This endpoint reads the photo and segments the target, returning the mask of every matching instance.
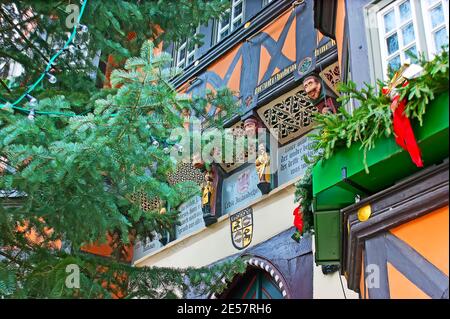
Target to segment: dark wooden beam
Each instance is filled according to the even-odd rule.
[[[348,288],[359,292],[363,248],[366,240],[388,230],[420,217],[448,205],[449,201],[449,164],[447,159],[444,163],[432,166],[417,173],[391,187],[364,199],[357,203],[341,210],[342,216],[342,232],[343,236],[342,263],[341,273],[347,277]],[[372,213],[369,219],[364,222],[359,221],[357,215],[358,209],[370,204]]]

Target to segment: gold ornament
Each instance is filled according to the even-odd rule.
[[[362,208],[358,209],[358,213],[357,213],[359,221],[363,222],[367,221],[370,217],[372,213],[370,205],[365,205],[367,206],[361,207]]]

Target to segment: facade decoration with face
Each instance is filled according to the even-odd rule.
[[[256,136],[258,127],[258,122],[256,118],[250,117],[244,121],[244,128],[245,132],[248,137],[252,137]]]
[[[304,78],[303,83],[304,89],[308,97],[313,104],[314,104],[318,103],[323,96],[324,95],[323,88],[322,80],[321,79],[318,75],[314,74],[310,74]]]
[[[322,80],[319,75],[313,73],[303,78],[303,86],[308,98],[312,104],[318,108],[319,112],[323,114],[330,113],[336,113],[337,107],[337,103],[334,97],[330,96],[327,93],[325,86]]]

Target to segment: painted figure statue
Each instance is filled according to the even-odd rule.
[[[258,187],[263,194],[268,194],[270,191],[270,184],[271,180],[270,169],[270,156],[266,149],[265,145],[262,142],[258,147],[258,155],[255,162],[256,169],[258,176],[259,180]]]
[[[214,175],[212,171],[207,171],[205,175],[205,182],[202,189],[202,208],[204,221],[206,226],[207,226],[217,221],[217,219],[212,212],[213,202],[215,190],[213,183],[214,179]]]

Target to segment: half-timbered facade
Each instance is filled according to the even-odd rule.
[[[237,135],[245,133],[249,123],[267,130],[267,148],[272,166],[270,188],[267,194],[258,188],[258,176],[254,162],[245,162],[258,150],[253,150],[232,162],[213,163],[215,200],[211,212],[215,219],[202,219],[201,198],[194,198],[179,207],[181,226],[177,226],[175,238],[164,238],[136,245],[133,259],[136,266],[167,266],[171,267],[206,266],[232,258],[245,257],[249,265],[247,273],[229,283],[228,289],[220,296],[190,296],[197,298],[330,298],[358,297],[342,285],[337,270],[328,272],[313,263],[314,240],[309,234],[297,242],[291,238],[295,231],[293,224],[293,212],[298,203],[294,202],[294,184],[302,178],[307,167],[302,155],[311,155],[311,141],[306,135],[314,129],[312,115],[323,110],[324,106],[311,99],[302,82],[307,76],[314,75],[320,82],[324,99],[332,98],[336,109],[337,85],[341,78],[337,40],[335,35],[326,35],[318,29],[314,1],[272,0],[232,0],[230,10],[222,19],[197,28],[196,32],[204,35],[203,46],[189,46],[189,41],[167,45],[166,49],[174,58],[173,66],[184,67],[184,73],[172,81],[179,91],[191,95],[200,95],[226,87],[233,91],[240,106],[238,112],[226,123],[226,127],[235,129]],[[214,106],[208,106],[204,111],[188,115],[199,119],[216,115],[219,110]],[[195,174],[199,169],[187,165],[184,169],[185,174]],[[344,15],[344,1],[339,1],[338,11]]]
[[[314,128],[313,113],[335,112],[339,106],[338,82],[351,80],[361,87],[364,82],[375,84],[377,79],[387,79],[386,69],[404,63],[411,52],[424,53],[430,60],[448,40],[448,0],[335,0],[230,0],[231,7],[222,19],[197,27],[196,32],[204,35],[204,45],[194,46],[187,41],[168,45],[166,49],[174,58],[174,66],[183,67],[185,72],[172,81],[179,91],[191,95],[201,95],[226,87],[234,92],[241,107],[225,125],[244,135],[248,126],[266,129],[268,154],[272,165],[267,189],[259,187],[260,177],[254,163],[244,161],[258,154],[258,149],[250,149],[241,159],[213,164],[213,203],[207,219],[202,212],[202,198],[194,197],[179,208],[181,225],[177,226],[175,239],[162,234],[151,242],[140,242],[135,246],[133,261],[135,266],[195,267],[206,266],[234,258],[247,258],[247,272],[228,283],[228,289],[219,296],[190,294],[193,298],[448,298],[448,94],[437,98],[427,115],[430,126],[416,127],[419,145],[430,152],[424,152],[425,169],[418,170],[406,161],[407,155],[391,140],[378,141],[376,149],[366,154],[370,173],[363,168],[361,151],[355,147],[345,150],[313,169],[314,233],[295,241],[291,237],[294,232],[293,221],[295,183],[302,178],[307,167],[302,157],[313,155],[308,135]],[[201,181],[201,170],[186,163],[174,177]],[[200,119],[217,115],[221,108],[211,105],[203,111],[188,116]],[[350,112],[359,105],[350,104],[345,108]],[[361,213],[369,217],[363,221]]]

